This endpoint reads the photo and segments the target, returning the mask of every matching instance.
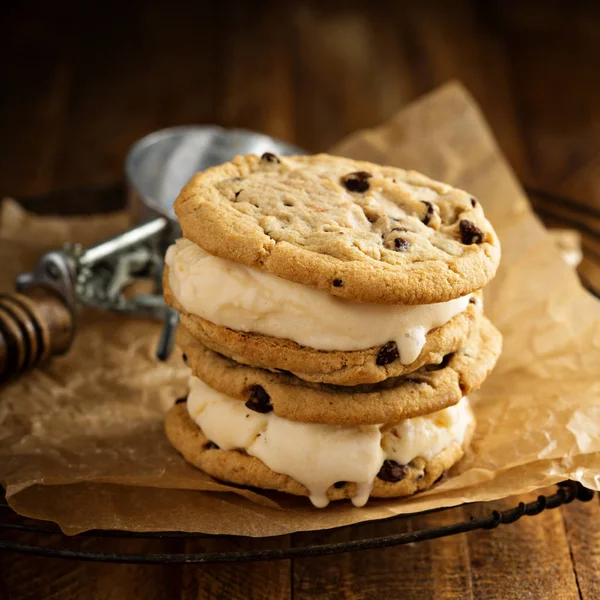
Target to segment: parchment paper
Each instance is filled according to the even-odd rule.
[[[153,357],[160,326],[154,323],[84,310],[75,344],[70,354],[0,390],[0,480],[6,488],[8,501],[20,514],[56,521],[67,534],[94,528],[115,528],[138,531],[173,530],[264,536],[332,527],[472,501],[490,500],[528,492],[568,478],[600,490],[600,303],[582,289],[573,270],[564,263],[553,240],[535,216],[472,99],[459,84],[449,84],[402,111],[393,120],[377,129],[354,134],[331,150],[335,153],[418,170],[472,192],[482,203],[502,241],[503,261],[497,277],[485,291],[486,312],[504,334],[504,352],[496,369],[479,393],[473,395],[479,424],[472,450],[441,486],[406,500],[371,500],[363,510],[346,503],[334,503],[325,510],[313,509],[307,500],[221,485],[185,463],[169,445],[162,432],[162,413],[185,388],[185,370],[178,355],[163,365]],[[83,219],[47,219],[27,215],[13,203],[4,203],[0,219],[0,288],[10,291],[15,274],[32,266],[41,252],[67,239],[88,244],[124,228],[124,215]]]

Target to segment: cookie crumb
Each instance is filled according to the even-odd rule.
[[[276,163],[280,163],[280,160],[278,156],[270,152],[265,152],[261,157],[262,160],[269,162]]]
[[[393,362],[399,358],[399,352],[395,341],[390,341],[381,347],[377,355],[376,362],[377,366],[384,366],[389,364]]]
[[[248,400],[245,404],[246,407],[256,412],[264,414],[271,412],[273,408],[270,397],[263,387],[259,385],[254,385],[251,389],[250,396]]]
[[[394,483],[403,480],[408,473],[408,469],[405,465],[401,465],[392,460],[385,460],[377,476],[381,480]]]
[[[370,185],[368,179],[372,177],[372,174],[364,171],[357,171],[359,172],[354,172],[342,177],[341,181],[348,191],[353,192],[363,193],[369,189]]]
[[[466,245],[479,244],[483,242],[484,233],[475,225],[470,221],[462,219],[459,224],[461,238],[461,242]]]
[[[340,279],[334,279],[333,282],[333,286],[336,287],[342,287],[343,285],[343,281]]]

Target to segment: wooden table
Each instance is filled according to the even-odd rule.
[[[5,30],[0,38],[0,193],[24,197],[44,195],[44,201],[30,201],[30,206],[53,211],[45,195],[51,190],[110,184],[121,179],[124,154],[136,139],[157,128],[186,123],[215,123],[261,130],[313,150],[324,149],[350,131],[379,124],[407,102],[452,77],[463,81],[480,103],[507,156],[524,184],[577,200],[568,204],[537,194],[534,205],[549,223],[575,225],[583,230],[586,256],[580,272],[600,290],[600,8],[596,2],[460,2],[271,2],[253,10],[250,2],[194,3],[188,6],[139,0],[96,12],[75,3],[11,4],[2,20]],[[106,565],[23,557],[11,554],[0,555],[0,598],[120,599],[282,598],[600,598],[600,509],[596,500],[586,504],[578,503],[489,532],[479,532],[415,545],[321,558],[238,565],[168,567]],[[451,517],[443,513],[412,518],[408,526],[441,525]],[[381,535],[399,526],[377,523],[360,526],[362,535]],[[234,541],[213,540],[211,550],[227,550],[236,546]],[[485,508],[458,508],[452,518],[463,518]],[[125,542],[121,551],[141,550],[139,542]],[[302,541],[319,542],[321,534],[303,534]],[[250,547],[261,547],[267,542],[256,540]]]

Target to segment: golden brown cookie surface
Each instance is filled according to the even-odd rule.
[[[450,355],[440,365],[427,365],[404,377],[392,378],[376,385],[338,386],[308,383],[294,376],[250,367],[235,362],[206,348],[182,327],[178,333],[178,344],[186,356],[186,360],[193,373],[211,387],[231,397],[247,402],[260,391],[261,397],[267,396],[277,416],[294,421],[346,425],[361,425],[397,422],[409,418],[434,412],[457,404],[461,398],[480,386],[494,366],[501,350],[501,335],[486,317],[480,317],[479,324],[462,348]]]
[[[479,203],[467,193],[414,172],[326,155],[283,157],[247,155],[197,174],[182,191],[174,205],[185,237],[215,255],[359,302],[390,304],[417,304],[447,301],[481,288],[494,276],[500,257],[499,242]]]

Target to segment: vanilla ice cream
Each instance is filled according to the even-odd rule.
[[[240,449],[259,459],[274,472],[290,476],[308,489],[311,501],[317,508],[328,505],[327,489],[338,481],[357,483],[357,492],[352,501],[355,506],[363,506],[367,501],[377,475],[385,460],[392,460],[404,466],[417,457],[430,459],[454,442],[462,444],[473,418],[468,399],[464,398],[456,405],[428,415],[410,419],[391,425],[348,426],[304,423],[286,420],[272,413],[262,414],[247,408],[243,402],[216,391],[196,377],[191,377],[187,404],[189,415],[201,429],[206,437],[224,450]]]
[[[423,348],[428,331],[443,325],[467,308],[470,295],[441,303],[409,306],[364,304],[340,298],[326,292],[283,279],[210,254],[188,240],[180,239],[168,249],[166,260],[169,270],[169,284],[173,293],[185,311],[218,325],[242,332],[250,332],[293,341],[301,345],[319,350],[334,351],[354,351],[380,346],[390,341],[396,342],[402,364],[410,364],[417,359]]]

